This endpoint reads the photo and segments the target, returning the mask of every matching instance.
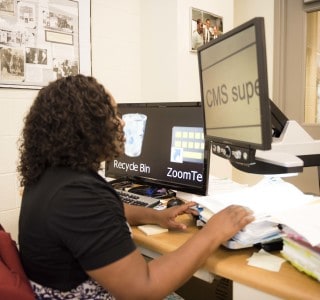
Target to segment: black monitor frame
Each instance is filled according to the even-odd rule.
[[[257,149],[262,150],[270,150],[272,141],[272,125],[281,130],[281,125],[274,118],[271,122],[271,106],[268,94],[267,64],[265,38],[264,19],[261,17],[257,17],[225,33],[217,39],[213,40],[209,43],[204,45],[198,49],[198,59],[200,80],[201,92],[201,98],[203,105],[205,124],[205,133],[206,139],[212,143],[212,149],[213,153],[219,155],[232,161],[233,162],[243,164],[255,164],[255,152]],[[203,62],[208,63],[205,56],[210,50],[213,56],[215,47],[221,47],[222,43],[227,43],[236,35],[246,30],[251,30],[248,28],[254,28],[255,32],[255,38],[257,69],[259,88],[259,94],[260,112],[257,112],[260,114],[261,138],[261,143],[249,141],[211,134],[207,127],[207,123],[209,118],[206,114],[206,97],[204,89],[203,68]],[[236,155],[241,156],[239,159]]]
[[[168,179],[161,178],[153,175],[141,174],[134,176],[125,172],[119,171],[112,167],[112,162],[106,163],[105,176],[107,177],[114,178],[116,182],[124,180],[139,184],[155,187],[163,188],[169,190],[176,190],[201,195],[206,195],[208,187],[210,159],[210,151],[208,142],[204,141],[205,143],[203,166],[202,174],[203,176],[203,180],[202,184],[194,184],[194,185],[177,180]],[[147,103],[118,103],[118,112],[121,114],[125,111],[135,111],[135,109],[141,111],[150,109],[157,110],[173,109],[183,110],[183,108],[190,109],[190,113],[194,109],[199,110],[199,115],[202,119],[195,120],[196,116],[186,117],[185,124],[197,124],[203,128],[203,119],[201,102],[156,102],[158,103],[149,102]],[[160,152],[161,141],[158,137],[155,131],[153,143]],[[163,132],[165,125],[158,122],[156,130]],[[121,158],[128,162],[132,159],[122,154]],[[156,157],[158,151],[153,149],[153,155]],[[169,122],[174,122],[174,118],[171,116],[172,121]],[[149,155],[150,151],[148,148]]]

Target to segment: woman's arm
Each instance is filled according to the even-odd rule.
[[[124,205],[125,209],[125,215],[130,225],[134,226],[144,224],[156,224],[169,229],[185,229],[186,225],[182,223],[176,222],[176,217],[183,214],[191,214],[196,215],[199,213],[195,210],[191,208],[197,204],[193,202],[189,202],[179,206],[175,206],[167,209],[161,210],[157,210],[150,208],[126,204]]]
[[[179,287],[190,278],[195,271],[200,268],[211,253],[218,248],[220,244],[230,238],[242,228],[253,220],[252,212],[243,207],[231,205],[213,216],[204,227],[191,237],[188,241],[175,251],[164,255],[147,263],[138,250],[113,263],[92,271],[88,271],[89,276],[98,282],[119,300],[124,299],[135,299],[139,300],[146,299],[162,299],[167,295]]]

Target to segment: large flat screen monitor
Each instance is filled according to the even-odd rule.
[[[255,18],[237,27],[198,49],[198,58],[200,78],[201,96],[204,111],[205,127],[204,125],[206,139],[212,142],[212,152],[239,164],[255,164],[255,149],[266,150],[271,149],[272,135],[270,104],[268,93],[268,88],[264,20],[263,18]]]
[[[150,185],[202,195],[207,193],[208,168],[209,164],[208,151],[205,142],[203,128],[203,111],[200,102],[170,102],[168,103],[122,103],[118,104],[118,109],[125,123],[124,129],[126,138],[125,149],[125,153],[121,156],[106,164],[106,177],[117,178],[124,178],[139,183]]]

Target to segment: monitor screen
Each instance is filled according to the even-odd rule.
[[[117,178],[128,178],[138,183],[154,185],[164,188],[205,195],[207,191],[208,163],[208,153],[204,138],[203,125],[203,110],[200,102],[172,102],[168,103],[122,103],[118,104],[118,110],[122,115],[125,125],[124,130],[126,138],[125,149],[125,153],[107,164],[106,165],[106,177]]]
[[[272,136],[270,106],[268,92],[267,70],[264,27],[264,18],[255,18],[237,27],[198,49],[198,57],[201,92],[201,99],[203,104],[205,124],[204,128],[206,139],[212,141],[212,151],[221,156],[240,163],[250,164],[254,163],[255,149],[266,150],[271,149]]]

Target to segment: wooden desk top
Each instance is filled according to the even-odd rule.
[[[212,273],[229,279],[264,292],[284,299],[297,300],[320,300],[320,282],[300,272],[296,269],[288,262],[283,263],[279,272],[273,272],[254,267],[248,266],[246,260],[257,250],[252,248],[249,249],[231,250],[221,247],[208,258],[203,268]],[[173,251],[181,245],[193,235],[198,229],[194,226],[190,226],[186,231],[180,232],[172,231],[151,236],[147,236],[134,226],[133,233],[134,239],[138,245],[155,252],[161,254]],[[190,223],[192,218],[185,216],[186,219],[185,223]]]

